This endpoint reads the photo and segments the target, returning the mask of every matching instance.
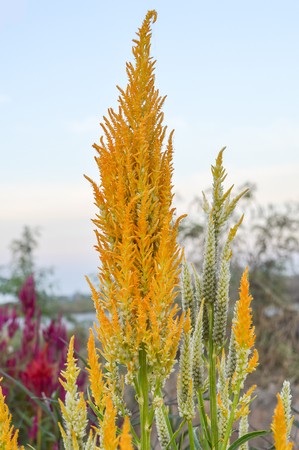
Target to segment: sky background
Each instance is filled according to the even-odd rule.
[[[0,206],[0,266],[9,263],[9,242],[20,235],[24,225],[41,227],[41,238],[37,258],[38,266],[54,266],[58,292],[87,291],[84,275],[96,272],[98,260],[93,247],[95,241],[91,219],[95,213],[91,188],[82,173],[98,179],[91,145],[99,140],[101,133],[99,124],[108,107],[116,105],[117,95],[116,84],[126,87],[125,61],[131,60],[132,40],[148,9],[157,9],[158,20],[153,27],[152,53],[157,62],[156,81],[161,93],[168,95],[165,107],[165,123],[175,130],[174,182],[181,213],[191,200],[209,185],[211,164],[222,147],[226,145],[225,164],[229,173],[229,181],[237,186],[247,181],[256,183],[258,188],[256,197],[260,203],[280,203],[299,199],[299,0],[210,1],[138,0],[134,1],[70,0],[0,0]]]

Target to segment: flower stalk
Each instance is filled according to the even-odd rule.
[[[141,449],[150,450],[150,445],[151,425],[150,421],[149,400],[149,387],[147,369],[146,352],[144,348],[141,348],[139,354],[140,368],[139,377],[140,395],[139,399],[140,409],[140,417],[141,437],[140,441],[141,445]]]

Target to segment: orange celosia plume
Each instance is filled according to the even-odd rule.
[[[98,359],[97,350],[95,346],[95,342],[94,337],[92,330],[90,330],[90,333],[87,347],[88,353],[88,365],[87,370],[89,374],[89,381],[91,393],[95,404],[101,413],[104,407],[103,402],[103,398],[105,391],[105,385],[102,372],[101,370],[101,366]]]
[[[252,323],[252,310],[250,305],[253,297],[249,293],[248,268],[246,268],[242,276],[240,286],[240,297],[237,306],[236,317],[233,330],[234,332],[236,344],[239,348],[248,349],[248,350],[252,348],[254,344],[255,340],[255,329]],[[254,357],[257,358],[257,353]]]
[[[288,433],[288,427],[282,400],[280,394],[277,394],[277,398],[278,402],[274,412],[273,421],[271,427],[274,437],[274,445],[276,450],[292,450],[293,446],[293,443],[289,442],[287,437]]]
[[[138,33],[133,47],[134,63],[127,63],[128,86],[124,91],[120,87],[119,107],[117,111],[110,109],[101,126],[104,132],[99,145],[93,145],[98,153],[95,159],[99,169],[101,182],[99,186],[90,179],[93,186],[96,205],[99,211],[94,222],[96,226],[97,246],[101,263],[99,276],[100,292],[92,288],[99,324],[98,335],[103,347],[104,356],[108,361],[113,360],[126,365],[131,370],[138,360],[138,353],[141,347],[146,349],[149,365],[154,363],[158,374],[164,368],[166,375],[170,372],[177,349],[182,323],[175,317],[176,310],[173,304],[179,273],[180,252],[176,241],[179,221],[174,221],[174,210],[172,206],[172,137],[171,133],[164,150],[166,127],[162,125],[163,117],[162,108],[164,101],[155,87],[154,62],[150,55],[151,22],[156,21],[156,11],[149,11]]]
[[[9,409],[5,402],[5,397],[2,392],[2,388],[0,385],[0,448],[7,450],[24,450],[23,446],[18,447],[18,435],[19,431],[14,429],[14,427],[12,424],[12,417],[9,411]],[[1,377],[0,382],[3,381]]]
[[[105,398],[106,408],[103,420],[101,424],[102,442],[102,447],[107,450],[117,450],[118,446],[119,439],[116,434],[117,428],[115,423],[117,415],[117,411],[113,404],[111,397],[108,393]]]
[[[122,429],[122,434],[121,432],[119,447],[120,445],[120,450],[134,450],[132,442],[132,440],[130,432],[130,422],[128,417],[125,417],[124,423]]]

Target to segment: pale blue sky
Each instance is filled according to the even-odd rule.
[[[209,167],[219,149],[227,144],[225,159],[231,181],[239,184],[250,179],[258,184],[258,196],[261,202],[279,202],[299,199],[299,1],[191,1],[147,0],[143,1],[59,0],[0,0],[0,147],[1,151],[0,182],[1,220],[0,265],[8,262],[8,242],[19,235],[23,224],[36,225],[42,228],[41,247],[38,254],[39,264],[56,266],[56,276],[63,292],[85,288],[84,274],[96,271],[97,258],[92,247],[94,240],[90,218],[94,213],[91,190],[81,174],[86,173],[97,179],[91,144],[101,136],[98,124],[108,107],[115,105],[117,96],[115,85],[125,86],[125,61],[131,58],[131,41],[147,10],[154,8],[158,11],[158,21],[153,27],[153,55],[157,60],[157,84],[163,94],[168,96],[165,108],[165,122],[175,129],[175,188],[186,201],[206,187],[209,181]]]

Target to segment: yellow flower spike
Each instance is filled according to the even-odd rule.
[[[130,422],[128,417],[126,415],[122,429],[122,433],[121,433],[119,445],[120,450],[134,450],[132,443],[132,440],[130,432]]]
[[[117,450],[119,439],[116,434],[117,428],[115,422],[117,414],[117,411],[113,404],[112,398],[108,392],[105,398],[105,403],[106,407],[103,420],[101,424],[101,447],[106,450]]]
[[[179,282],[181,254],[177,241],[179,219],[175,222],[172,204],[172,167],[173,149],[171,132],[165,146],[166,128],[163,124],[163,114],[162,109],[165,98],[161,97],[155,86],[154,61],[151,56],[151,26],[156,20],[156,11],[149,11],[134,41],[133,51],[134,63],[127,63],[128,86],[124,89],[118,88],[120,93],[118,100],[119,106],[117,112],[110,108],[101,125],[104,135],[94,147],[97,152],[96,160],[101,182],[99,186],[91,180],[96,205],[99,211],[94,220],[96,227],[97,249],[101,262],[99,277],[100,288],[98,294],[93,286],[92,293],[99,323],[98,336],[103,348],[103,354],[107,360],[126,365],[129,375],[131,367],[138,367],[140,348],[145,349],[148,362],[151,366],[153,383],[160,378],[165,379],[172,370],[179,340],[172,329],[179,323],[173,313],[175,290]]]
[[[240,295],[239,300],[237,303],[237,311],[236,318],[234,322],[233,330],[234,332],[236,345],[240,348],[246,349],[250,349],[253,347],[255,340],[255,329],[252,323],[252,310],[250,306],[253,297],[249,293],[248,268],[246,268],[242,276],[240,286]]]
[[[253,349],[255,338],[255,328],[252,322],[252,310],[251,305],[252,297],[249,292],[248,272],[248,268],[246,268],[241,278],[240,287],[239,299],[235,306],[233,325],[232,329],[233,333],[233,338],[235,349],[235,371],[232,380],[232,390],[236,393],[239,387],[244,387],[244,382],[248,373],[250,373],[254,371],[258,364],[258,352]],[[249,359],[250,355],[253,350],[253,356]]]
[[[75,395],[77,391],[77,387],[76,383],[80,370],[76,364],[76,360],[77,361],[74,357],[74,336],[72,336],[70,340],[68,352],[67,356],[66,369],[65,371],[61,371],[61,375],[65,380],[64,382],[61,378],[60,381],[61,383],[64,388],[73,395]]]
[[[277,394],[277,405],[274,411],[273,420],[271,426],[273,432],[274,438],[274,445],[276,450],[292,450],[294,444],[288,441],[287,434],[288,436],[288,427],[286,418],[283,403],[280,394]]]
[[[102,412],[104,406],[102,401],[104,393],[104,387],[103,374],[101,370],[101,366],[99,362],[96,348],[95,344],[94,335],[91,329],[90,330],[89,338],[87,347],[88,353],[88,362],[89,368],[88,366],[87,370],[89,374],[89,379],[90,387],[94,402],[98,409]]]
[[[73,448],[82,448],[85,436],[86,436],[87,416],[86,404],[85,402],[83,393],[78,393],[77,380],[80,370],[76,363],[77,361],[74,356],[74,336],[71,337],[67,356],[66,369],[60,373],[64,379],[59,379],[66,392],[65,399],[65,404],[59,398],[59,403],[61,410],[63,419],[64,429],[59,425],[63,440],[66,449]]]
[[[24,446],[18,447],[18,436],[19,430],[14,430],[14,426],[11,424],[12,418],[11,413],[10,415],[9,409],[5,402],[5,397],[3,394],[2,388],[0,385],[0,450],[24,450]],[[1,377],[0,382],[3,381]]]

